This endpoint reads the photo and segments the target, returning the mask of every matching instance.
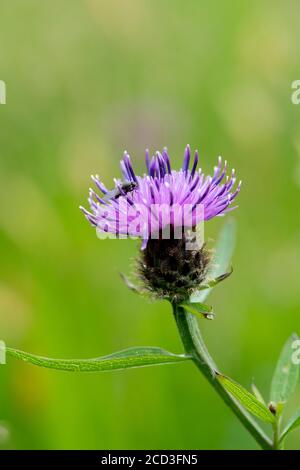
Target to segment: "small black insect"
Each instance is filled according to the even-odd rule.
[[[120,187],[118,187],[112,190],[105,194],[103,198],[103,200],[107,202],[112,199],[116,199],[123,195],[123,196],[130,192],[131,192],[137,187],[137,183],[135,182],[129,181],[131,182],[125,182],[121,183]]]

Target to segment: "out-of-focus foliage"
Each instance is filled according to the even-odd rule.
[[[244,181],[235,216],[238,226],[237,248],[233,259],[234,273],[209,297],[217,316],[214,322],[202,322],[206,340],[222,371],[249,387],[253,378],[265,397],[281,346],[292,331],[300,332],[300,299],[299,290],[300,239],[299,212],[300,182],[300,106],[291,104],[291,82],[300,78],[299,47],[299,5],[296,1],[272,2],[137,0],[55,0],[51,2],[2,0],[0,7],[0,79],[7,83],[7,105],[0,105],[0,337],[10,346],[51,357],[95,357],[137,345],[154,345],[179,353],[182,349],[168,303],[151,303],[127,290],[119,278],[119,271],[130,272],[139,243],[132,241],[99,240],[77,207],[86,200],[90,173],[99,173],[108,185],[119,172],[119,160],[124,149],[131,152],[135,167],[143,172],[143,148],[156,149],[166,145],[179,166],[186,142],[199,149],[202,169],[211,171],[221,153]],[[73,374],[41,369],[10,359],[8,365],[0,367],[0,447],[5,448],[129,448],[252,448],[256,445],[190,363],[101,374]],[[219,219],[206,224],[206,239],[214,239],[222,224]],[[287,448],[299,448],[299,430],[287,439]]]

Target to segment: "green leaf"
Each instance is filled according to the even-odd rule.
[[[41,367],[67,371],[88,372],[94,372],[125,369],[128,368],[141,367],[171,363],[175,363],[189,360],[190,356],[184,354],[180,355],[171,353],[163,349],[156,347],[137,347],[127,349],[110,355],[97,358],[87,359],[54,359],[35,355],[11,348],[6,348],[6,352],[7,356],[11,356]]]
[[[292,345],[294,341],[298,339],[298,335],[293,334],[288,340],[285,344],[282,350],[278,360],[274,374],[272,380],[271,386],[270,401],[275,402],[273,403],[285,402],[288,400],[294,391],[297,384],[299,372],[299,366],[293,363],[292,360],[293,350]]]
[[[228,377],[217,373],[217,378],[227,391],[243,405],[245,409],[264,422],[269,423],[275,423],[276,420],[274,416],[265,405],[260,402],[256,397],[239,384]]]
[[[257,399],[259,401],[266,406],[266,403],[260,391],[254,383],[252,383],[251,386],[252,391],[255,396]]]
[[[222,229],[220,233],[219,238],[217,242],[215,252],[210,266],[209,273],[209,277],[213,279],[217,279],[219,277],[224,275],[227,271],[230,264],[234,249],[235,243],[235,235],[236,231],[234,219],[229,219]],[[198,290],[193,293],[190,298],[190,302],[195,303],[199,302],[203,303],[211,291],[213,287],[209,287],[204,290]]]
[[[280,437],[280,442],[282,442],[289,433],[293,430],[300,426],[300,408],[293,416],[288,423],[282,433]]]
[[[211,288],[213,288],[218,284],[230,276],[233,272],[233,268],[231,267],[230,271],[223,274],[214,279],[211,279],[206,282],[199,287],[199,291]]]
[[[208,320],[213,320],[215,315],[212,309],[212,307],[202,303],[192,303],[186,302],[179,305],[182,307],[190,313],[192,313],[192,314]]]
[[[280,402],[276,404],[276,417],[278,420],[281,416],[283,412],[285,406],[285,402]]]

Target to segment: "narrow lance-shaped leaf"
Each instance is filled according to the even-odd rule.
[[[39,356],[11,348],[6,348],[6,355],[17,358],[35,365],[48,368],[67,371],[84,372],[95,372],[125,369],[130,368],[181,362],[191,359],[188,355],[181,354],[181,355],[171,353],[163,349],[156,347],[137,347],[127,349],[110,355],[97,358],[87,359],[56,359]]]
[[[213,288],[218,284],[230,276],[233,272],[233,267],[231,267],[230,271],[224,273],[217,277],[218,278],[208,280],[199,287],[199,291],[204,290],[211,288]]]
[[[260,402],[265,405],[266,405],[266,403],[260,391],[257,386],[253,383],[252,382],[251,387],[252,391],[255,396],[258,400]]]
[[[217,378],[227,391],[237,399],[245,408],[245,409],[264,422],[273,424],[276,420],[274,416],[265,405],[260,402],[256,397],[239,384],[228,377],[217,373]]]
[[[234,249],[235,243],[235,223],[233,218],[226,223],[221,231],[219,238],[217,242],[215,252],[211,264],[210,268],[209,273],[210,278],[215,279],[227,273],[228,267],[230,264]],[[198,290],[192,294],[190,298],[190,302],[204,302],[207,297],[211,291],[213,287],[205,288],[205,290]]]
[[[297,384],[299,372],[299,365],[293,363],[292,359],[294,351],[292,347],[294,341],[298,339],[298,335],[293,334],[288,340],[285,344],[282,350],[278,360],[274,374],[272,380],[271,386],[270,401],[276,403],[282,402],[286,402],[290,397],[294,391]]]
[[[213,311],[211,306],[199,302],[197,303],[192,303],[186,302],[179,305],[182,307],[190,313],[199,317],[202,318],[209,320],[213,320],[215,315]]]
[[[280,442],[282,442],[289,433],[293,430],[300,426],[300,408],[297,412],[290,420],[283,431],[280,437]]]

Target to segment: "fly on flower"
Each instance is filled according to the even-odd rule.
[[[227,161],[223,164],[220,156],[212,176],[206,176],[198,166],[199,157],[196,151],[192,160],[190,148],[188,145],[185,150],[182,168],[176,171],[171,168],[170,158],[166,148],[162,153],[158,152],[150,159],[148,150],[146,153],[146,173],[139,177],[134,172],[129,154],[125,152],[121,164],[123,180],[115,179],[115,190],[109,191],[98,176],[92,177],[99,193],[90,188],[89,200],[90,211],[80,207],[90,223],[101,232],[113,234],[118,238],[130,237],[142,239],[142,253],[139,265],[139,273],[148,289],[163,298],[184,297],[203,282],[206,276],[211,255],[203,243],[196,249],[186,249],[188,239],[194,236],[198,225],[217,216],[222,216],[237,207],[232,204],[240,190],[241,182],[235,187],[236,180],[234,170],[227,176]]]
[[[123,182],[116,188],[109,192],[105,194],[103,198],[106,203],[110,200],[116,199],[123,195],[123,196],[131,192],[136,188],[137,184],[136,182]]]

